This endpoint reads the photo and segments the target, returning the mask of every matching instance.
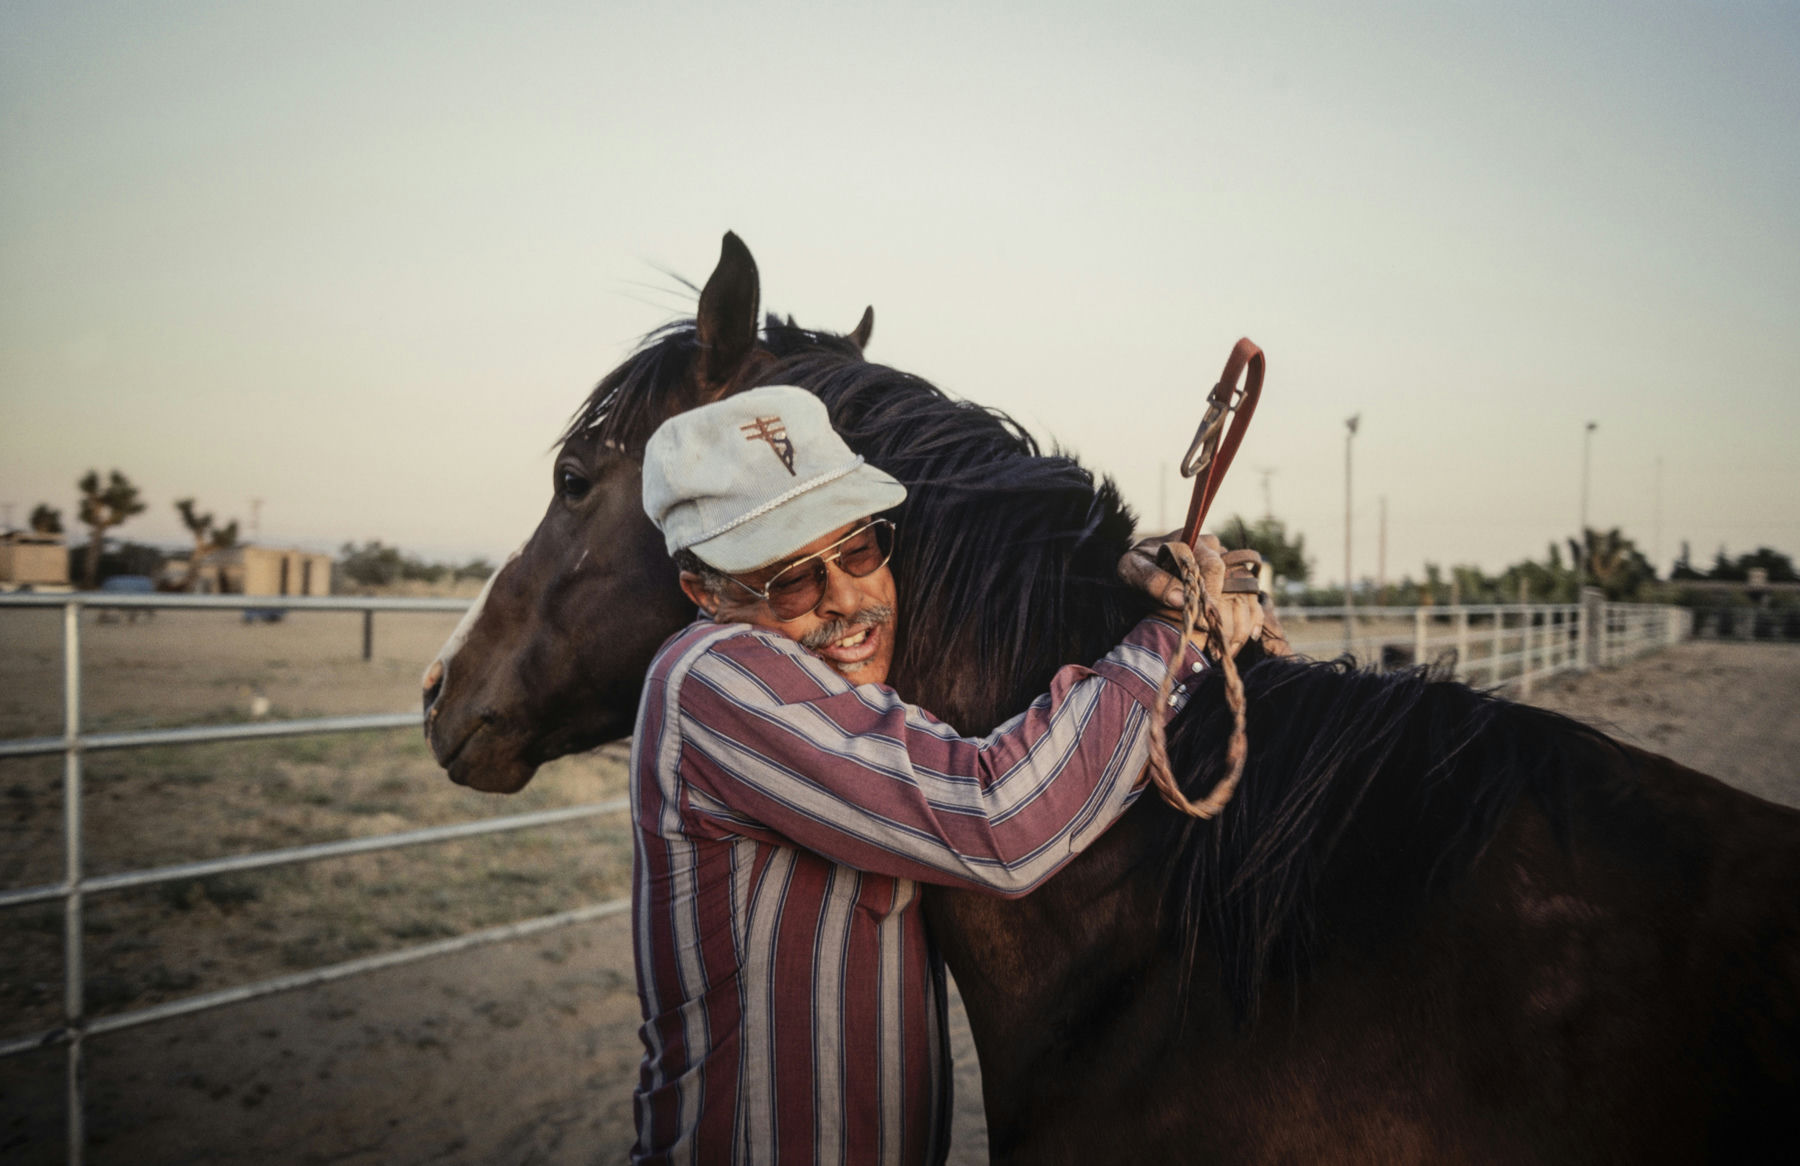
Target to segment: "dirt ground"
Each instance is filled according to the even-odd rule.
[[[89,1042],[89,1160],[96,1163],[592,1163],[623,1159],[631,1141],[630,1095],[639,1056],[628,922],[622,917],[97,1038]],[[417,870],[350,868],[250,890],[199,886],[155,902],[155,934],[124,918],[90,941],[96,968],[114,979],[106,1012],[442,934],[418,923],[420,917],[453,931],[615,895],[621,872],[591,854],[618,850],[618,837],[576,831],[516,853],[496,851]],[[110,866],[253,848],[306,808],[305,839],[516,809],[447,786],[415,744],[372,737],[347,753],[253,755],[247,794],[203,764],[143,763],[96,785],[97,801],[135,788],[182,826],[136,829],[141,804],[93,827],[111,837]],[[1532,699],[1602,725],[1619,736],[1771,799],[1800,805],[1800,646],[1690,643],[1616,669],[1558,680]],[[225,669],[213,696],[162,704],[170,678],[150,664],[135,684],[111,675],[89,697],[102,724],[175,723],[242,711],[248,694],[266,693],[285,715],[408,707],[419,661],[442,630],[422,618],[416,629],[379,627],[376,667],[355,661],[359,630],[349,623],[276,642],[284,666],[268,669],[179,631],[142,632],[121,659],[184,651],[183,666]],[[63,1053],[53,1050],[0,1062],[0,1158],[20,1164],[61,1161]],[[53,774],[0,768],[9,801],[0,816],[5,886],[42,881],[55,848],[41,840],[54,813]],[[43,639],[0,633],[0,732],[9,737],[55,731],[56,705],[21,694],[30,655],[44,665]],[[52,941],[44,962],[0,955],[4,1036],[46,1024],[58,990]],[[977,1072],[960,1009],[957,1014],[958,1112],[952,1162],[986,1161]],[[546,774],[542,804],[565,804],[617,786],[618,753],[606,751]],[[56,937],[0,918],[8,949]],[[249,931],[267,914],[264,949],[244,950],[216,937]],[[95,628],[89,648],[123,645],[139,627]],[[552,874],[562,863],[581,867],[577,892]],[[321,893],[329,897],[311,920],[286,921]],[[377,787],[343,786],[372,763]],[[184,971],[193,953],[213,962],[190,981]],[[538,881],[510,877],[524,863]]]

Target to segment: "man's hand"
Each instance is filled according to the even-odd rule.
[[[1226,593],[1223,589],[1228,570],[1222,556],[1224,548],[1215,536],[1202,535],[1197,546],[1191,547],[1202,585],[1219,609],[1228,654],[1235,656],[1247,641],[1263,636],[1264,612],[1258,594],[1253,591]],[[1139,541],[1121,560],[1118,566],[1119,578],[1151,596],[1163,610],[1160,614],[1181,625],[1186,597],[1182,581],[1158,565],[1157,556],[1166,544],[1179,543],[1180,531]],[[1194,640],[1204,650],[1206,635],[1204,626],[1197,626]]]

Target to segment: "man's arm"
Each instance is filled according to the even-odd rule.
[[[715,641],[696,654],[677,682],[686,809],[722,832],[786,840],[858,869],[1022,896],[1094,840],[1131,803],[1146,759],[1150,716],[1170,716],[1186,700],[1185,682],[1171,699],[1172,708],[1153,709],[1157,687],[1171,662],[1188,679],[1203,667],[1200,656],[1168,624],[1150,618],[1092,668],[1065,666],[1053,679],[1050,693],[984,738],[965,738],[882,685],[853,686],[828,665],[779,637],[743,633]]]

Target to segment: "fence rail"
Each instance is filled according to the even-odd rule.
[[[371,658],[375,614],[464,611],[469,601],[452,599],[305,598],[222,596],[0,593],[0,608],[61,609],[64,732],[57,736],[0,740],[0,759],[63,755],[64,878],[56,883],[0,890],[0,909],[60,900],[64,903],[64,1023],[42,1031],[0,1041],[0,1058],[64,1044],[67,1049],[68,1162],[79,1166],[85,1155],[85,1040],[89,1037],[606,917],[625,910],[626,901],[613,900],[352,960],[96,1018],[86,1016],[83,918],[85,899],[95,894],[232,872],[273,867],[560,824],[625,811],[629,802],[623,798],[531,813],[498,816],[443,826],[273,850],[92,877],[84,871],[82,797],[83,757],[87,752],[419,727],[420,712],[321,717],[299,720],[96,733],[82,732],[81,612],[85,609],[198,609],[362,612],[362,658]]]
[[[87,752],[412,727],[421,723],[417,712],[101,733],[82,732],[81,612],[87,608],[359,611],[363,613],[363,655],[368,659],[376,613],[460,611],[468,606],[464,600],[12,593],[0,595],[0,608],[60,609],[63,616],[64,732],[57,736],[0,740],[0,759],[63,755],[65,870],[61,882],[0,890],[0,909],[59,900],[64,904],[64,1021],[54,1028],[0,1042],[0,1057],[61,1045],[67,1046],[68,1160],[78,1166],[84,1157],[84,1041],[93,1036],[614,915],[628,904],[614,900],[94,1019],[87,1018],[84,999],[83,905],[89,895],[193,878],[549,826],[626,810],[624,798],[558,809],[89,877],[83,869],[82,758]],[[1531,683],[1563,671],[1617,663],[1683,638],[1691,632],[1691,616],[1680,608],[1588,602],[1584,605],[1514,605],[1394,608],[1289,608],[1280,614],[1295,650],[1323,658],[1347,652],[1378,669],[1427,662],[1471,683],[1529,691]]]
[[[1325,660],[1348,653],[1364,666],[1383,670],[1426,663],[1465,683],[1529,694],[1533,685],[1560,673],[1581,671],[1593,665],[1611,666],[1688,637],[1693,627],[1687,610],[1660,604],[1606,603],[1591,598],[1587,603],[1464,604],[1446,607],[1288,607],[1279,613],[1291,647],[1301,655]]]

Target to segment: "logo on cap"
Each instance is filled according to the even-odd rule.
[[[747,441],[766,441],[792,477],[797,475],[794,465],[795,455],[793,445],[787,434],[784,424],[779,416],[757,418],[753,421],[740,426],[740,430],[745,433]]]

